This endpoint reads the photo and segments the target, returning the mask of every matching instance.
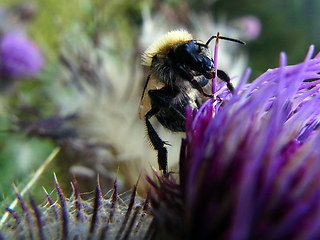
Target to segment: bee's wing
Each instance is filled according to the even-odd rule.
[[[148,93],[149,90],[155,90],[160,89],[165,86],[165,84],[157,78],[152,75],[149,75],[146,82],[141,98],[139,109],[139,115],[140,119],[144,119],[148,111],[151,110],[151,101],[149,96]]]

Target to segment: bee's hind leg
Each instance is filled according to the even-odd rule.
[[[149,119],[159,111],[160,110],[156,108],[152,108],[146,115],[145,118],[147,129],[148,135],[151,142],[154,148],[158,153],[158,159],[159,169],[163,171],[163,175],[167,173],[167,148],[163,145],[167,145],[169,144],[162,140],[161,139],[153,127],[149,120]]]

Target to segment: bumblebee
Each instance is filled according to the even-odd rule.
[[[142,93],[139,114],[140,118],[145,120],[148,136],[154,148],[158,153],[158,160],[159,168],[165,175],[167,171],[167,150],[166,145],[171,145],[161,139],[150,122],[150,118],[155,116],[162,126],[174,132],[185,132],[186,111],[186,107],[198,108],[213,95],[207,93],[211,88],[212,84],[211,80],[217,75],[219,79],[225,82],[229,90],[233,92],[233,86],[228,75],[223,70],[214,70],[214,63],[208,45],[216,36],[211,36],[206,43],[194,39],[190,33],[184,30],[176,30],[167,33],[164,37],[150,46],[142,55],[142,65],[149,66],[149,73]],[[223,39],[244,44],[240,40],[219,36],[219,39]]]

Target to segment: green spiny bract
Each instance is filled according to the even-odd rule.
[[[115,180],[113,190],[111,196],[106,198],[102,195],[99,182],[97,185],[94,198],[90,200],[83,200],[80,196],[76,182],[72,182],[73,193],[70,198],[66,198],[56,178],[55,183],[59,201],[54,201],[50,195],[45,191],[47,198],[47,203],[43,206],[37,205],[31,195],[29,195],[29,205],[18,191],[16,195],[20,206],[20,210],[15,210],[8,208],[9,217],[3,225],[0,231],[0,239],[149,239],[151,236],[150,231],[152,231],[152,218],[148,211],[149,207],[149,197],[143,199],[136,196],[136,184],[130,192],[119,195],[117,189],[117,183]]]

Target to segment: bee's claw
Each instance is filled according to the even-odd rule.
[[[169,146],[173,146],[167,141],[163,141],[163,144]]]

